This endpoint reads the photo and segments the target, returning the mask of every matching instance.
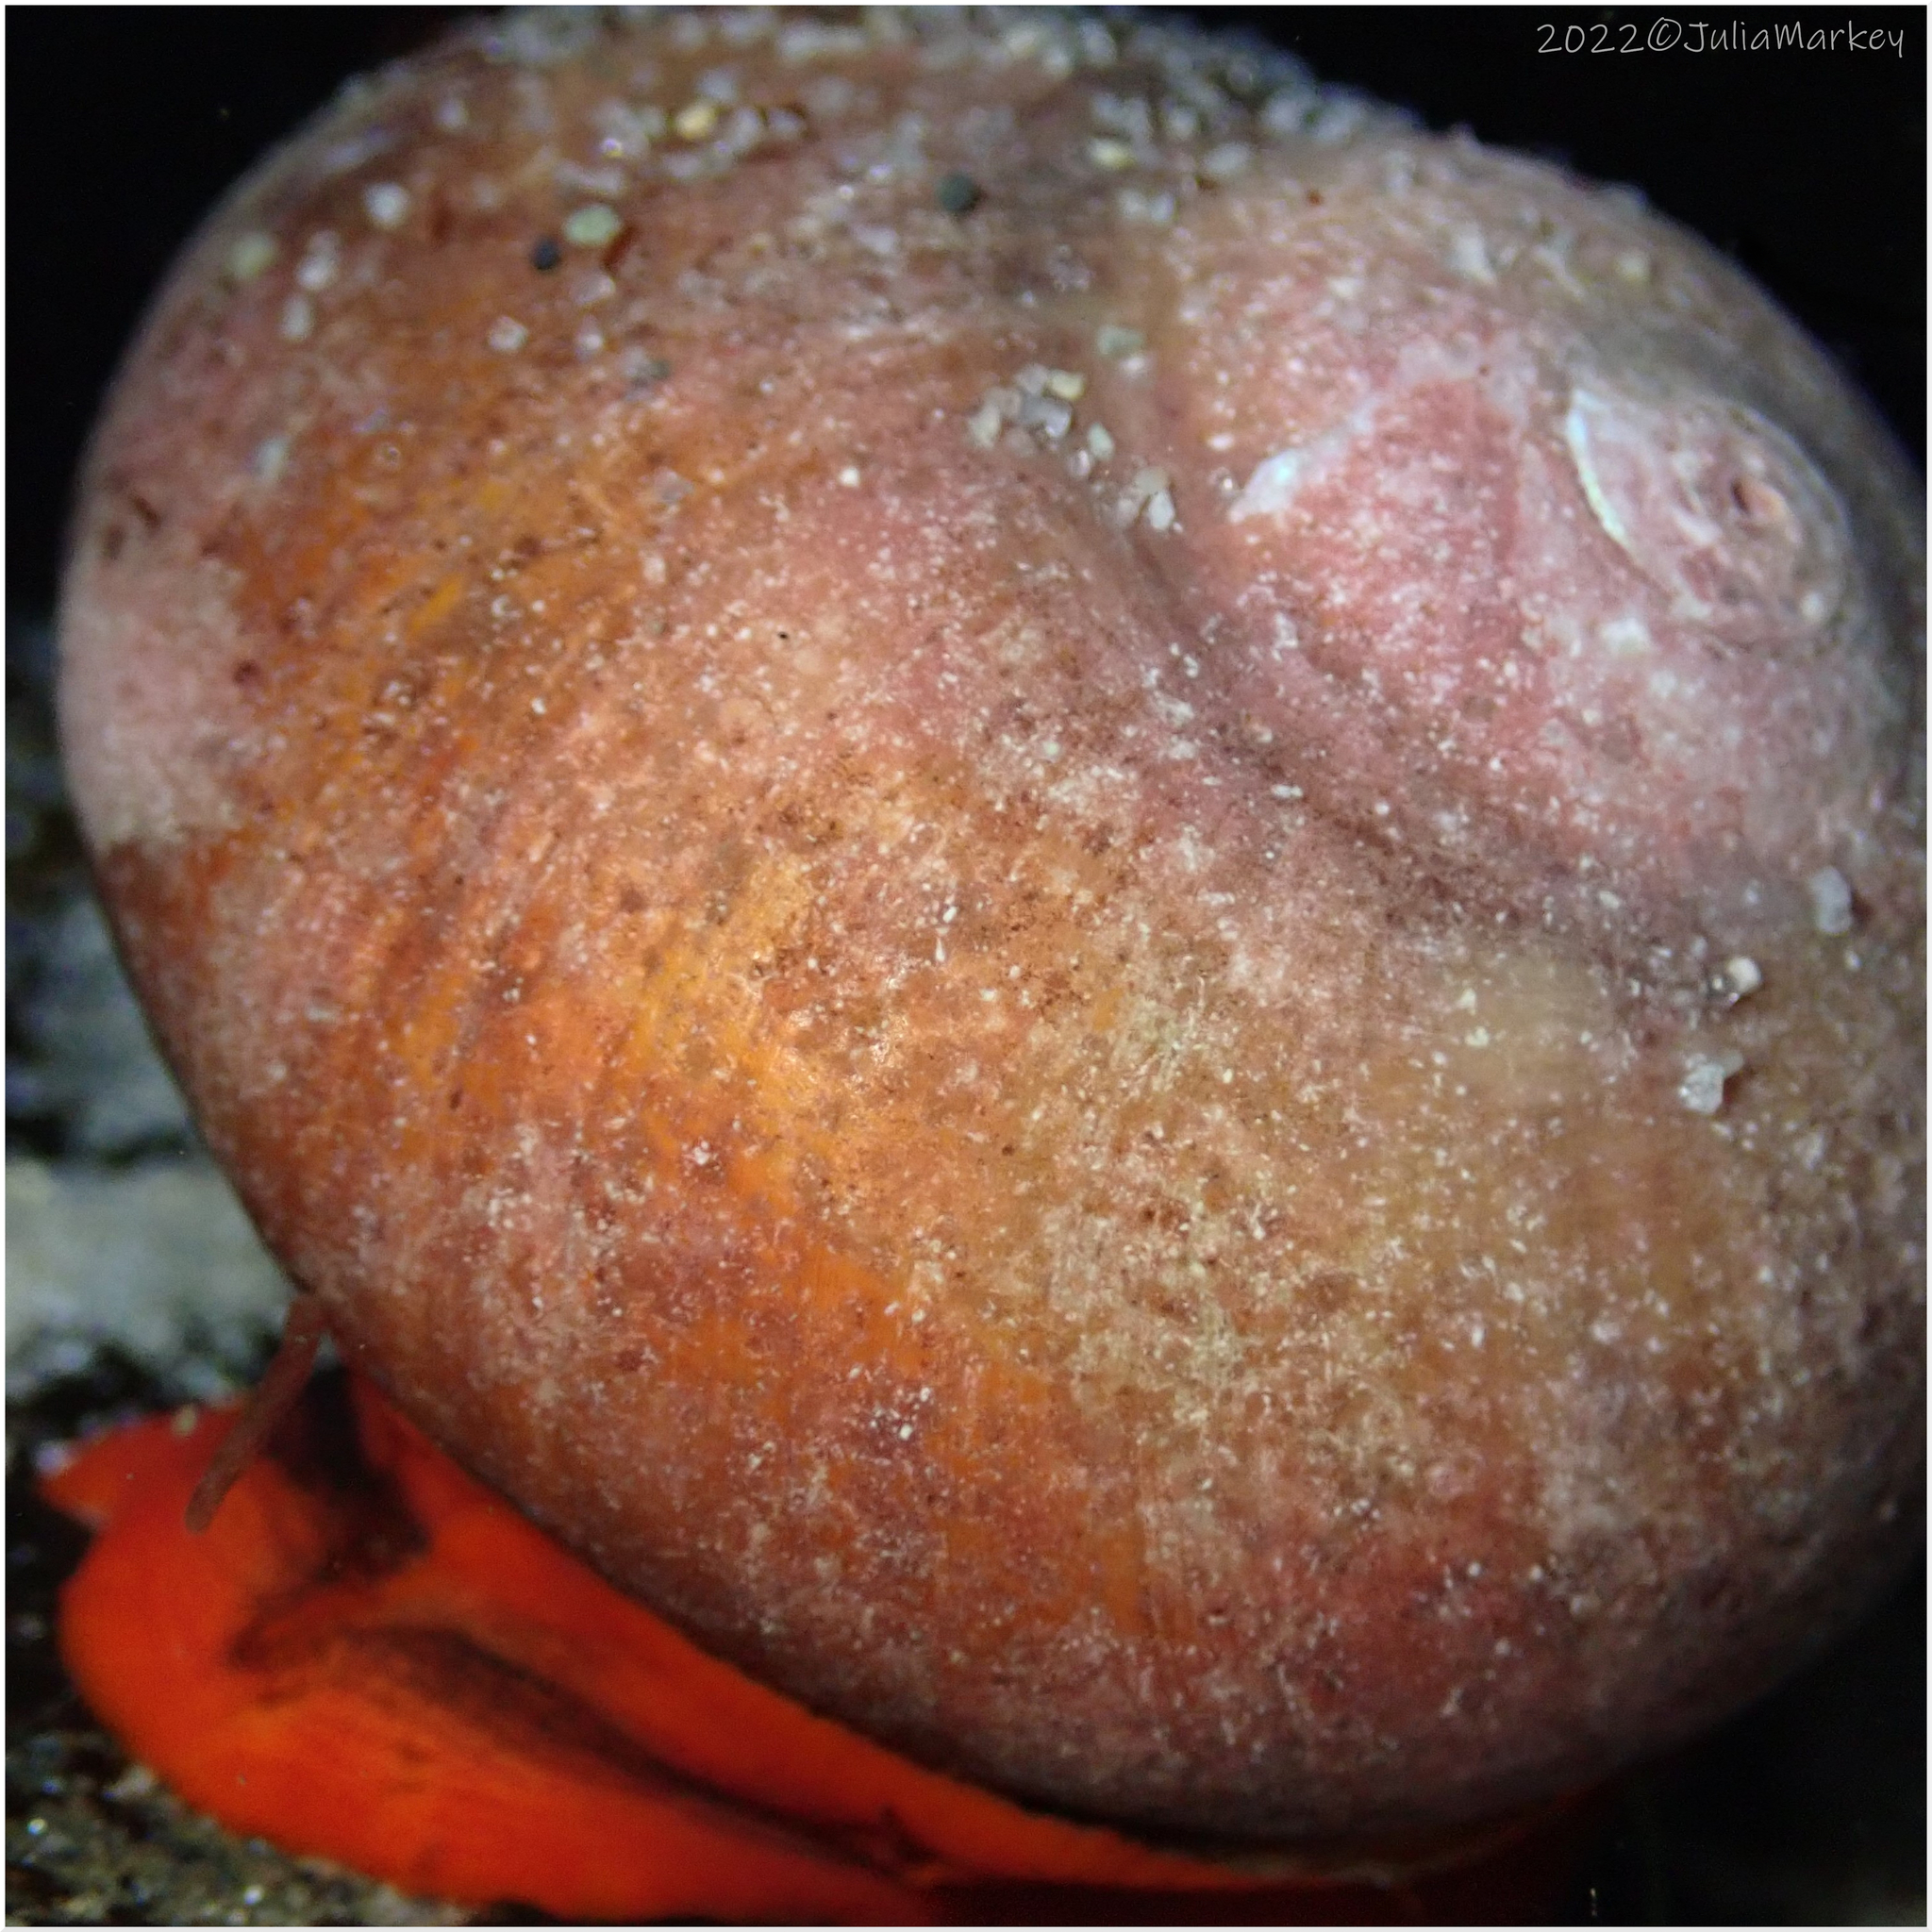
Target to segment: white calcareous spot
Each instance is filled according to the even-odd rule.
[[[739,106],[728,114],[718,139],[720,146],[729,155],[741,156],[750,152],[759,144],[766,132],[764,120],[757,108],[747,106]]]
[[[606,204],[594,203],[575,209],[564,221],[563,229],[565,240],[575,246],[594,248],[606,246],[622,231],[623,222],[617,211]]]
[[[296,269],[295,278],[299,288],[310,293],[320,292],[334,281],[340,267],[340,239],[333,231],[322,230],[311,238]]]
[[[254,280],[274,261],[277,252],[277,245],[274,237],[261,231],[250,231],[239,237],[229,249],[225,262],[226,275],[237,284],[245,284]]]
[[[1252,149],[1244,142],[1231,142],[1217,145],[1208,152],[1201,163],[1201,172],[1208,178],[1218,182],[1230,181],[1247,171],[1253,158]]]
[[[623,194],[629,182],[621,167],[612,165],[584,166],[572,161],[557,163],[552,177],[560,191],[579,191],[601,196],[611,197]]]
[[[711,133],[719,119],[719,104],[710,98],[700,98],[690,103],[674,117],[672,125],[675,132],[682,139],[692,142],[703,140]]]
[[[1677,1088],[1677,1098],[1688,1110],[1704,1115],[1715,1115],[1724,1105],[1726,1081],[1743,1069],[1743,1057],[1734,1050],[1727,1049],[1715,1054],[1696,1054],[1686,1058],[1682,1077]]]
[[[1229,510],[1230,521],[1238,522],[1284,510],[1291,504],[1308,463],[1308,450],[1291,446],[1263,459],[1256,468]]]
[[[1067,403],[1055,396],[1041,394],[1024,396],[1017,419],[1023,426],[1038,431],[1053,442],[1061,440],[1072,426],[1073,411]]]
[[[849,58],[868,51],[869,42],[863,27],[808,19],[787,25],[778,35],[776,44],[780,59],[790,66],[821,59]]]
[[[1853,897],[1849,884],[1835,867],[1826,866],[1810,874],[1806,883],[1810,904],[1813,927],[1824,936],[1839,936],[1850,930],[1854,923]]]
[[[1480,229],[1471,224],[1457,228],[1451,241],[1449,250],[1449,265],[1459,277],[1481,285],[1492,285],[1496,278],[1484,236]]]
[[[1763,973],[1757,961],[1749,957],[1740,955],[1725,960],[1723,975],[1730,997],[1735,1000],[1742,999],[1760,989],[1763,984]]]
[[[1598,626],[1597,639],[1607,653],[1613,658],[1625,658],[1644,655],[1652,649],[1654,641],[1648,625],[1641,615],[1626,613],[1606,621]]]
[[[1339,89],[1325,91],[1323,104],[1307,128],[1308,138],[1318,146],[1339,146],[1346,143],[1366,125],[1370,117],[1370,107],[1366,98]]]
[[[358,170],[393,146],[398,137],[396,128],[379,123],[366,125],[324,148],[317,159],[318,172],[325,177],[341,176]],[[352,77],[337,96],[337,108],[348,106],[359,96],[362,103],[374,99],[373,83],[362,77]]]
[[[653,142],[662,137],[669,123],[662,109],[654,106],[638,107],[611,98],[595,108],[591,118],[600,133],[599,151],[608,160],[633,160],[648,153]]]
[[[1309,85],[1292,85],[1278,90],[1268,98],[1261,111],[1261,125],[1265,132],[1277,139],[1283,139],[1300,132],[1320,105],[1320,94]]]
[[[1240,522],[1257,516],[1277,514],[1290,508],[1304,486],[1348,452],[1350,446],[1370,431],[1374,425],[1377,402],[1373,396],[1357,406],[1350,414],[1308,441],[1286,446],[1259,462],[1228,509],[1229,521]]]
[[[1098,126],[1131,139],[1148,140],[1152,136],[1154,122],[1152,107],[1143,95],[1124,96],[1108,92],[1099,92],[1092,96],[1089,105],[1091,118]]]
[[[1121,528],[1130,527],[1145,511],[1148,525],[1162,532],[1174,525],[1175,512],[1171,494],[1171,480],[1166,471],[1156,466],[1145,466],[1138,471],[1127,488],[1116,500],[1112,508],[1113,522]]]
[[[504,316],[498,318],[491,326],[487,339],[490,348],[503,354],[514,354],[521,350],[528,339],[528,330],[523,324],[511,317]]]
[[[365,211],[372,224],[379,229],[392,230],[400,226],[407,218],[410,206],[409,192],[398,183],[381,182],[369,185],[364,191],[362,199]]]
[[[1123,222],[1156,226],[1171,226],[1176,211],[1176,201],[1172,192],[1163,190],[1151,192],[1132,186],[1121,188],[1116,199],[1116,208]]]
[[[297,291],[289,297],[283,308],[279,324],[279,332],[283,339],[295,343],[306,341],[313,330],[313,305],[306,294]]]
[[[1601,407],[1590,392],[1580,389],[1574,391],[1564,422],[1564,438],[1576,475],[1593,516],[1611,541],[1627,553],[1632,549],[1631,536],[1599,474],[1593,448],[1592,424]]]

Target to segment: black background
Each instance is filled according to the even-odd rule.
[[[1919,9],[1840,6],[1827,11],[1442,9],[1192,9],[1300,53],[1319,74],[1408,105],[1433,128],[1466,125],[1485,142],[1534,150],[1596,177],[1626,181],[1739,259],[1831,349],[1924,464],[1925,394],[1925,14]],[[104,385],[153,285],[199,216],[261,149],[323,103],[348,75],[409,51],[453,16],[438,8],[13,8],[8,9],[8,620],[43,616],[52,606],[74,465]],[[1924,1572],[1819,1667],[1713,1739],[1632,1783],[1577,1894],[1577,1915],[1622,1919],[1803,1920],[1852,1912],[1866,1881],[1906,1902],[1924,1876]],[[1905,53],[1540,53],[1569,25],[1613,48],[1670,19],[1763,25],[1783,20],[1904,33]]]

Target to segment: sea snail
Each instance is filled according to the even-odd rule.
[[[1476,1818],[1584,1782],[1740,1703],[1864,1603],[1915,1534],[1923,1448],[1922,543],[1919,487],[1862,401],[1734,267],[1629,202],[1164,25],[911,15],[525,16],[469,28],[350,93],[240,187],[178,266],[122,375],[92,452],[64,595],[60,709],[76,801],[125,956],[211,1146],[342,1344],[437,1441],[626,1591],[754,1674],[930,1765],[1064,1812],[1249,1842],[1348,1839]]]

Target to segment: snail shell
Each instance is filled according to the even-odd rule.
[[[759,1676],[933,1764],[1060,1808],[1227,1838],[1350,1837],[1466,1819],[1595,1775],[1747,1698],[1866,1599],[1911,1534],[1923,1418],[1919,496],[1897,454],[1815,348],[1708,249],[1620,199],[1161,27],[784,15],[586,21],[548,14],[468,30],[347,96],[242,185],[175,271],[97,432],[62,613],[63,728],[85,826],[130,967],[208,1138],[271,1242],[354,1353],[437,1438],[624,1587]]]

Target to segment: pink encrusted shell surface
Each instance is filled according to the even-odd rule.
[[[924,14],[527,17],[470,30],[353,93],[242,186],[176,271],[95,444],[63,615],[63,719],[75,790],[129,962],[214,1146],[278,1253],[413,1416],[619,1583],[768,1680],[930,1762],[1058,1807],[1232,1839],[1357,1836],[1468,1818],[1579,1783],[1748,1697],[1864,1600],[1908,1539],[1923,1457],[1922,509],[1909,472],[1821,354],[1726,262],[1628,201],[1158,25]]]

